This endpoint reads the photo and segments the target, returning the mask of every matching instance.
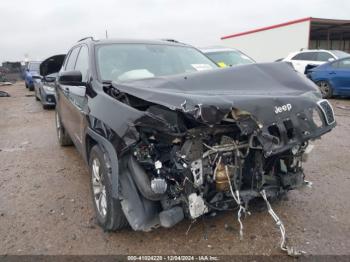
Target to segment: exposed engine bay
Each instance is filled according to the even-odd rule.
[[[200,125],[189,129],[185,124],[185,119],[181,119],[180,114],[175,112],[165,110],[158,106],[153,106],[148,110],[161,112],[166,117],[171,118],[177,123],[176,127],[178,132],[170,133],[161,132],[155,127],[144,125],[139,125],[140,141],[133,148],[131,166],[137,165],[144,170],[150,181],[153,193],[159,196],[164,210],[180,205],[183,207],[184,215],[189,218],[194,219],[209,212],[233,209],[238,203],[236,192],[239,192],[239,197],[242,205],[247,205],[251,199],[260,196],[260,192],[264,189],[268,192],[268,196],[277,196],[287,191],[301,186],[304,181],[304,175],[302,167],[302,157],[308,146],[307,142],[299,146],[294,147],[280,154],[267,156],[262,149],[253,134],[243,135],[238,126],[230,121],[223,121],[223,125],[212,127]]]
[[[322,100],[317,90],[312,83],[291,71],[288,65],[262,64],[217,71],[194,74],[190,77],[176,76],[163,79],[138,80],[125,83],[115,83],[104,90],[106,93],[134,110],[139,114],[129,125],[127,131],[120,135],[125,141],[123,153],[126,165],[141,195],[147,200],[159,203],[159,207],[156,215],[158,224],[164,227],[171,227],[186,217],[194,220],[204,215],[219,211],[236,210],[241,234],[243,227],[241,219],[242,214],[247,213],[249,202],[258,196],[265,200],[270,214],[279,226],[282,235],[281,248],[286,250],[284,227],[267,200],[276,197],[307,184],[302,166],[313,146],[308,142],[330,131],[335,125],[333,109],[327,100]],[[216,89],[212,89],[213,83],[217,84]],[[255,74],[254,80],[248,77]],[[262,85],[256,88],[258,81]],[[293,250],[287,249],[292,254]]]

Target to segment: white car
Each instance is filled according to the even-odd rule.
[[[294,52],[290,54],[284,59],[282,61],[288,62],[292,64],[294,68],[294,69],[303,74],[305,74],[308,66],[311,68],[316,66],[342,58],[350,56],[350,54],[342,51],[336,50],[327,50],[316,49],[312,50],[302,50],[298,52]]]

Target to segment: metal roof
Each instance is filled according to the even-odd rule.
[[[324,38],[326,39],[329,32],[332,34],[337,34],[342,35],[347,38],[350,37],[350,20],[329,19],[321,18],[305,17],[307,18],[303,18],[282,23],[270,26],[259,28],[252,30],[234,34],[229,35],[221,37],[221,40],[232,38],[244,35],[252,34],[258,32],[264,31],[287,26],[294,24],[310,21],[310,35],[311,39],[314,38]]]

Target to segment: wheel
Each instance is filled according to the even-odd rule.
[[[43,105],[43,109],[46,110],[50,109],[52,107],[49,105]]]
[[[37,91],[35,90],[34,89],[35,95],[35,97],[36,101],[40,101],[39,97],[38,99]]]
[[[315,84],[317,84],[321,92],[323,98],[331,98],[332,96],[332,88],[329,82],[327,81],[321,80],[323,81],[319,81]]]
[[[28,88],[28,85],[25,81],[25,87]]]
[[[68,146],[72,145],[72,141],[69,135],[66,131],[60,119],[59,113],[56,110],[55,117],[56,121],[56,126],[58,142],[59,142],[60,146]]]
[[[119,199],[112,198],[112,187],[110,178],[111,166],[109,162],[107,153],[102,152],[101,148],[96,144],[90,151],[89,162],[89,169],[91,177],[91,189],[94,207],[98,224],[106,231],[114,231],[126,227],[128,223],[124,214]]]
[[[29,91],[34,91],[34,86],[33,85],[29,85]]]

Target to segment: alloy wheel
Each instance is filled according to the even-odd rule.
[[[321,92],[323,98],[327,98],[330,97],[331,92],[331,88],[329,83],[325,81],[321,81],[316,84],[318,85]]]
[[[102,217],[105,217],[107,212],[107,204],[106,191],[106,187],[104,184],[103,177],[101,174],[100,162],[97,157],[92,160],[92,187],[94,199],[97,210]]]

